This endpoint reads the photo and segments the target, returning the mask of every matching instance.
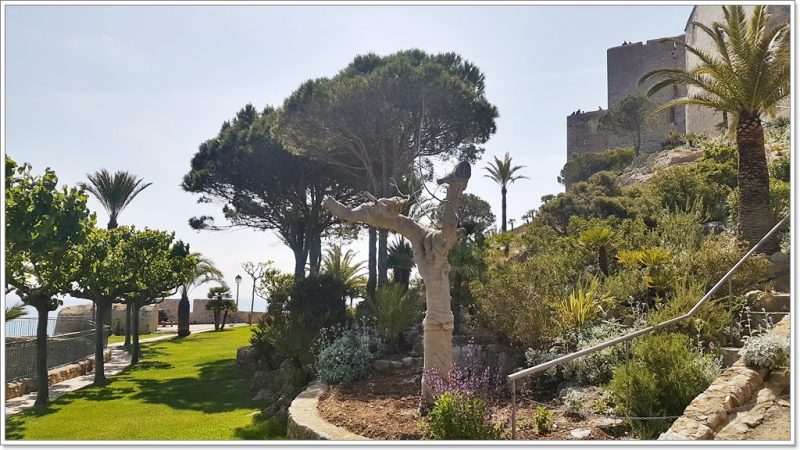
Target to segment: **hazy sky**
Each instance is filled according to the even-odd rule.
[[[281,270],[292,271],[292,254],[272,233],[252,231],[196,232],[187,225],[190,217],[205,214],[221,216],[220,207],[196,204],[196,196],[183,192],[179,185],[200,142],[215,136],[224,120],[231,118],[244,104],[279,105],[303,80],[335,74],[360,53],[387,54],[414,47],[430,52],[454,51],[476,64],[486,74],[487,98],[498,107],[497,133],[491,138],[467,191],[490,201],[499,219],[500,191],[492,181],[482,177],[485,162],[510,151],[515,163],[528,166],[521,172],[529,177],[509,187],[508,215],[521,223],[520,216],[540,203],[541,196],[563,190],[555,179],[566,159],[566,116],[576,109],[591,110],[606,106],[606,49],[626,41],[639,41],[681,34],[692,7],[687,5],[657,6],[309,6],[41,6],[5,6],[5,130],[3,150],[19,162],[30,162],[38,174],[47,166],[54,169],[62,182],[72,185],[85,179],[86,173],[102,168],[131,171],[154,185],[142,192],[118,219],[121,224],[172,230],[195,250],[215,260],[231,287],[242,262],[272,259]],[[246,278],[241,287],[240,300],[248,310],[252,283]],[[89,204],[103,227],[109,218],[93,198]],[[357,242],[351,246],[366,260],[366,244]],[[206,287],[193,291],[193,297],[205,297]],[[256,300],[256,311],[264,308],[263,300]]]

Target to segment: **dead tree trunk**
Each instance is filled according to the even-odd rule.
[[[451,175],[438,180],[438,184],[447,184],[447,193],[441,218],[441,229],[428,228],[399,213],[408,199],[401,197],[377,199],[370,195],[372,200],[354,208],[348,208],[330,196],[325,199],[323,206],[334,215],[347,222],[359,222],[378,228],[390,230],[402,235],[411,242],[415,261],[426,287],[426,313],[423,321],[424,339],[424,370],[437,370],[441,376],[446,378],[452,366],[452,347],[453,317],[451,305],[449,277],[450,267],[448,255],[457,240],[457,212],[460,202],[460,195],[465,189],[471,174],[471,166],[467,163],[462,161]],[[422,387],[422,397],[425,405],[430,405],[434,400],[430,389],[423,376]]]

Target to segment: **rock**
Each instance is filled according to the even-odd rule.
[[[268,389],[260,389],[252,399],[252,401],[257,402],[269,402],[274,401],[275,393]]]
[[[790,292],[790,256],[781,252],[776,252],[769,257],[770,264],[769,271],[769,276],[776,290],[783,292]]]
[[[748,292],[745,295],[749,305],[753,311],[758,312],[762,310],[762,309],[768,312],[788,312],[790,309],[790,294],[777,292],[765,292],[758,290],[753,290]]]
[[[718,234],[730,231],[725,225],[725,223],[721,221],[714,221],[708,222],[703,224],[703,228],[705,233],[710,234]]]
[[[619,436],[623,434],[627,427],[623,420],[614,418],[606,417],[600,417],[602,418],[595,419],[592,423],[593,426],[601,430],[607,434],[614,436]]]
[[[708,427],[693,420],[686,417],[679,417],[673,424],[667,432],[663,433],[659,436],[658,440],[680,441],[687,440],[708,440],[714,438],[714,431]]]
[[[250,392],[253,393],[265,388],[271,384],[273,377],[272,371],[256,371],[253,377],[250,388]]]
[[[237,348],[237,352],[236,363],[237,367],[247,370],[255,370],[257,364],[258,356],[256,350],[251,346],[246,346]]]
[[[591,430],[589,429],[574,429],[570,431],[570,435],[575,438],[578,439],[584,439],[588,438],[591,434]]]
[[[372,369],[378,372],[386,372],[390,371],[391,367],[391,361],[387,360],[379,359],[375,359],[377,360],[372,361]]]

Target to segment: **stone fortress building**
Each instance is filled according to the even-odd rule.
[[[651,79],[641,86],[638,82],[641,76],[653,70],[663,68],[693,68],[699,61],[697,57],[673,42],[662,42],[663,37],[644,42],[628,43],[607,49],[607,103],[610,108],[629,95],[643,95],[657,79]],[[715,133],[723,119],[722,115],[709,109],[695,106],[680,106],[661,112],[642,134],[641,149],[643,153],[659,151],[664,138],[672,131],[679,133]],[[599,119],[608,112],[603,109],[596,111],[567,115],[567,160],[572,159],[575,155],[598,152],[622,146],[633,146],[629,136],[611,136],[598,131]],[[689,17],[683,34],[672,37],[699,49],[713,52],[713,44],[709,37],[691,22],[697,22],[707,25],[724,19],[721,5],[700,5],[694,7]],[[687,90],[686,86],[664,89],[649,99],[656,104],[686,96]],[[791,13],[790,5],[768,5],[767,10],[771,16],[771,25],[788,21]],[[780,110],[780,115],[789,117],[788,98],[786,104]],[[754,5],[744,5],[746,12],[752,11]]]

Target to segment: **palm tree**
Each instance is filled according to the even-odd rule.
[[[142,184],[143,180],[126,171],[117,171],[113,176],[107,169],[102,169],[87,176],[89,183],[79,183],[80,187],[93,194],[105,209],[109,215],[108,229],[113,229],[118,227],[117,219],[119,215],[141,191],[150,186],[152,183]],[[126,327],[124,345],[127,349],[130,345],[131,315],[131,308],[126,308]],[[94,316],[94,309],[92,315]]]
[[[682,40],[669,39],[676,44],[683,46],[701,61],[697,66],[688,70],[676,69],[660,69],[649,72],[641,78],[640,83],[652,78],[661,78],[646,93],[650,95],[668,86],[684,85],[697,88],[697,92],[690,93],[685,97],[669,101],[657,107],[656,112],[680,105],[698,105],[722,112],[731,120],[728,128],[735,136],[739,158],[738,184],[740,191],[740,205],[739,233],[746,242],[753,244],[766,234],[774,223],[769,207],[769,181],[761,116],[767,114],[774,116],[778,103],[788,97],[790,92],[790,43],[788,22],[768,28],[769,15],[764,5],[757,5],[748,19],[741,5],[723,6],[724,22],[715,22],[709,26],[694,22],[692,24],[711,38],[717,55],[685,44]],[[776,241],[768,244],[764,251],[774,250],[777,245]]]
[[[598,265],[603,275],[609,276],[608,255],[608,250],[615,238],[613,230],[605,226],[599,225],[583,231],[579,235],[579,243],[590,250],[597,252]]]
[[[112,229],[118,227],[117,220],[119,215],[141,191],[153,184],[149,183],[142,184],[144,180],[126,171],[118,171],[113,175],[104,168],[99,171],[88,175],[89,183],[80,183],[80,186],[93,194],[105,209],[109,215],[108,229]]]
[[[189,327],[190,308],[189,297],[189,293],[195,288],[203,284],[213,281],[222,281],[223,275],[221,271],[215,267],[212,261],[208,258],[204,257],[199,253],[196,252],[191,255],[196,257],[198,262],[191,274],[191,275],[179,289],[181,293],[181,298],[178,308],[178,336],[187,336],[190,334]]]
[[[327,249],[321,263],[321,272],[333,275],[347,286],[348,296],[351,300],[351,307],[353,298],[361,295],[366,285],[366,281],[362,272],[364,268],[364,261],[358,262],[354,261],[356,255],[351,249],[343,253],[342,245],[334,244]]]
[[[507,232],[506,217],[506,212],[507,208],[506,203],[507,185],[512,183],[520,179],[527,179],[528,177],[514,174],[518,171],[526,166],[512,166],[512,160],[508,152],[506,153],[502,162],[495,156],[494,161],[484,168],[489,173],[483,176],[491,179],[501,186],[502,204],[502,221],[501,228],[502,232]]]
[[[10,306],[5,307],[5,312],[4,316],[6,322],[18,318],[26,316],[26,312],[22,303],[17,303]]]
[[[387,266],[393,270],[394,283],[403,286],[404,292],[408,290],[410,279],[411,270],[415,265],[413,254],[413,250],[410,242],[403,238],[399,238],[390,245],[388,251]]]

